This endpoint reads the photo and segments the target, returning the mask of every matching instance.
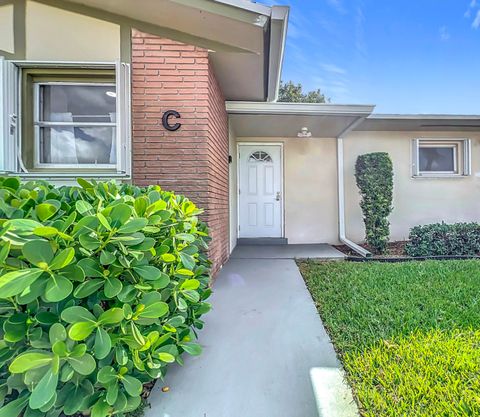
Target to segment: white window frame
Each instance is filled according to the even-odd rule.
[[[3,107],[3,143],[0,143],[4,156],[0,164],[0,170],[7,174],[16,175],[21,177],[62,178],[90,177],[95,178],[112,178],[131,179],[131,96],[130,65],[122,62],[62,62],[40,61],[9,61],[2,59],[0,63],[0,82],[3,77],[3,87],[4,91],[2,103]],[[40,68],[65,69],[71,68],[80,69],[115,69],[116,105],[116,122],[111,125],[116,126],[116,164],[99,164],[95,165],[85,164],[72,165],[50,164],[35,165],[39,161],[37,153],[38,147],[34,142],[34,166],[37,170],[30,172],[26,169],[22,161],[21,102],[21,89],[22,69]],[[37,104],[36,96],[33,103]],[[67,84],[62,81],[57,84]],[[101,83],[90,83],[97,85]]]
[[[471,140],[466,138],[417,138],[412,141],[412,176],[415,178],[451,178],[466,177],[471,175]],[[454,171],[420,171],[420,148],[449,148],[453,149],[454,165]]]

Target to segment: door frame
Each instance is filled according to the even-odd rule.
[[[285,199],[284,162],[284,142],[275,142],[241,141],[237,141],[236,147],[237,155],[237,182],[236,186],[237,204],[237,238],[241,238],[240,221],[241,212],[240,207],[240,193],[241,171],[240,148],[243,146],[280,146],[280,167],[281,195],[280,208],[281,230],[281,238],[285,238],[285,205],[286,197]]]

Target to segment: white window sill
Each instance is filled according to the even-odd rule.
[[[467,178],[471,177],[471,175],[453,174],[423,174],[421,175],[413,175],[412,178],[415,179],[458,179]]]
[[[62,172],[32,172],[28,173],[22,172],[5,172],[0,174],[1,175],[16,177],[27,180],[51,180],[55,181],[60,180],[74,181],[78,178],[92,179],[105,180],[115,179],[122,180],[129,180],[132,178],[131,175],[125,173],[113,172],[110,173],[106,172],[96,173],[89,171],[91,172],[60,173]]]

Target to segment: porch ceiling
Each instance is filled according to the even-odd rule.
[[[237,137],[296,137],[303,127],[307,127],[313,138],[335,138],[340,136],[359,120],[369,116],[375,107],[371,106],[351,105],[311,104],[287,103],[261,103],[227,102],[227,109],[231,123]]]

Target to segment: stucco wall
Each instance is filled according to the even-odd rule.
[[[337,243],[338,218],[337,213],[336,152],[336,139],[264,138],[238,138],[237,142],[282,142],[284,146],[284,184],[285,216],[285,236],[291,244],[328,242]]]
[[[109,22],[38,3],[34,1],[27,1],[26,10],[26,59],[31,60],[93,61],[115,61],[120,59],[120,26]]]
[[[354,165],[358,155],[370,152],[384,151],[389,153],[392,159],[394,168],[394,210],[390,218],[392,240],[402,240],[408,237],[409,230],[412,226],[436,222],[480,221],[480,133],[475,134],[464,132],[449,133],[389,132],[353,132],[344,140],[345,154],[346,225],[347,236],[355,241],[364,241],[364,229],[361,211],[359,205],[359,196],[354,177]],[[431,178],[412,178],[412,161],[411,142],[413,138],[472,138],[472,175],[468,177],[435,179]]]
[[[8,4],[0,6],[0,51],[4,51],[10,53],[14,53],[14,8],[13,4]]]
[[[388,132],[352,132],[344,141],[345,196],[346,208],[346,229],[348,237],[357,242],[364,241],[364,228],[358,189],[355,183],[354,168],[358,155],[371,152],[385,151],[391,155],[394,167],[394,210],[390,218],[392,240],[402,240],[407,238],[410,228],[416,225],[438,222],[480,221],[480,133],[460,132],[450,133]],[[237,142],[284,142],[285,198],[285,233],[290,243],[314,243],[319,242],[338,243],[336,148],[336,139],[256,138],[237,138]],[[413,138],[470,138],[472,142],[472,175],[468,177],[454,178],[412,178],[411,143]]]

